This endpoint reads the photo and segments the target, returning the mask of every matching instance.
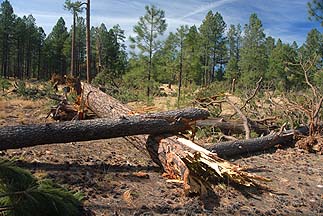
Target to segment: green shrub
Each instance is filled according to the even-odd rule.
[[[4,91],[9,89],[12,85],[11,84],[8,80],[1,77],[0,78],[0,88],[4,94]]]

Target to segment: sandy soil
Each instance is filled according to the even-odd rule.
[[[163,178],[159,169],[149,158],[146,152],[141,149],[137,149],[122,138],[115,139],[39,146],[28,148],[0,152],[0,157],[15,159],[20,166],[30,170],[40,178],[49,178],[74,191],[81,191],[85,197],[85,206],[96,215],[312,215],[316,216],[323,215],[323,155],[310,154],[295,148],[289,148],[274,150],[255,155],[250,155],[230,160],[231,162],[250,167],[249,171],[273,179],[267,186],[273,191],[252,191],[234,187],[229,183],[217,186],[215,195],[202,199],[198,197],[184,197],[181,183],[172,183]],[[43,101],[28,103],[17,103],[13,101],[0,100],[1,126],[21,124],[21,118],[24,124],[46,121],[43,112],[48,104]]]

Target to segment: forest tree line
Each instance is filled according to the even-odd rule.
[[[299,63],[313,60],[317,66],[315,71],[310,71],[310,79],[316,83],[321,83],[323,78],[319,71],[321,63],[323,36],[316,28],[310,31],[304,44],[298,46],[296,42],[286,43],[265,34],[262,23],[257,14],[251,14],[248,23],[242,27],[240,24],[227,26],[220,13],[209,11],[206,15],[200,26],[179,26],[175,32],[164,35],[167,29],[167,25],[164,11],[153,6],[146,6],[146,12],[138,21],[133,29],[135,37],[129,37],[130,45],[128,49],[125,44],[126,38],[124,31],[118,24],[109,29],[103,23],[99,26],[91,28],[91,75],[98,84],[105,85],[111,84],[118,86],[117,82],[121,80],[124,84],[147,89],[147,95],[151,95],[155,84],[162,83],[178,83],[178,85],[187,85],[193,83],[206,86],[217,81],[227,81],[231,83],[233,79],[245,87],[253,87],[261,76],[268,87],[282,91],[299,90],[305,85],[303,71]],[[71,59],[72,27],[69,31],[62,16],[47,36],[42,27],[37,26],[35,18],[31,15],[20,17],[16,16],[9,0],[4,0],[1,5],[0,12],[0,60],[2,77],[14,77],[20,79],[27,79],[34,78],[47,81],[54,73],[62,75],[69,74],[71,69]],[[82,79],[86,78],[86,58],[85,19],[77,14],[75,24],[74,70],[73,74]]]

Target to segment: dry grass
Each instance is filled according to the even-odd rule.
[[[45,118],[47,113],[46,107],[49,107],[48,100],[43,99],[39,100],[29,100],[18,98],[13,98],[9,100],[1,99],[0,102],[0,125],[5,126],[23,124],[27,124],[43,122],[50,121]]]
[[[132,194],[132,192],[130,189],[124,192],[122,197],[125,202],[131,206],[134,206],[133,201],[134,198]]]
[[[168,96],[169,97],[154,97],[152,104],[152,106],[147,106],[145,102],[138,101],[136,102],[131,102],[127,104],[136,112],[141,113],[151,112],[164,111],[166,111],[178,108],[177,107],[177,98]]]
[[[225,116],[229,116],[235,114],[236,112],[234,108],[229,104],[227,103],[223,103],[222,106],[222,110],[221,115]],[[240,107],[243,103],[242,101],[239,97],[229,94],[225,95],[227,96],[229,100],[233,102],[233,103],[239,105]]]

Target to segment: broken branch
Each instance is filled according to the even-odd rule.
[[[232,106],[239,115],[243,121],[243,123],[245,131],[245,135],[246,139],[249,139],[250,137],[250,132],[251,134],[250,130],[247,117],[243,114],[241,110],[228,98],[226,99],[228,103]]]

